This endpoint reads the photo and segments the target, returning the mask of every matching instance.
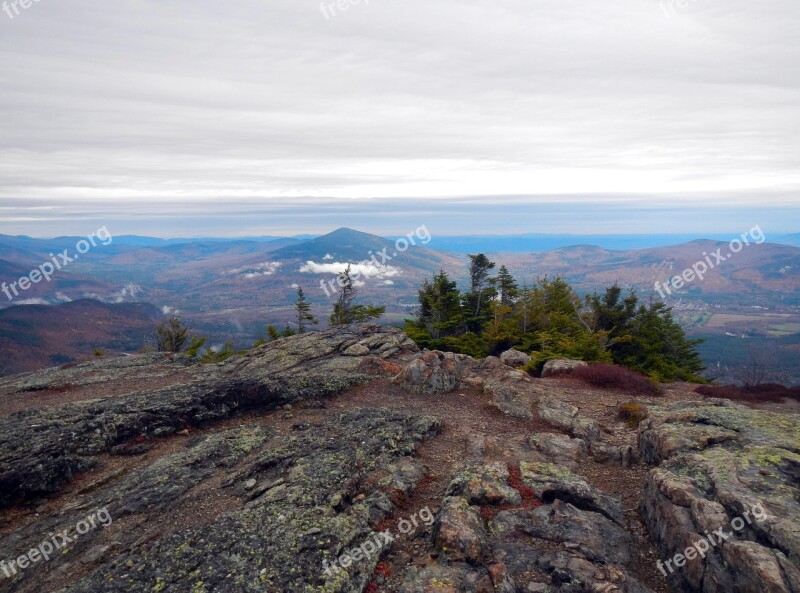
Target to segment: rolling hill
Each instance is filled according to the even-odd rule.
[[[92,357],[94,349],[100,349],[109,355],[140,350],[147,343],[153,343],[154,326],[163,317],[156,307],[146,303],[132,303],[112,304],[86,299],[52,306],[38,305],[16,306],[0,310],[0,375],[34,370],[50,366],[85,360]]]
[[[28,302],[55,304],[88,298],[104,303],[151,303],[157,314],[178,311],[189,326],[218,346],[231,339],[242,348],[265,334],[267,324],[283,325],[292,323],[296,287],[302,285],[315,313],[324,324],[332,307],[337,273],[350,263],[358,276],[360,302],[387,306],[386,323],[398,324],[415,312],[418,287],[441,268],[464,288],[468,285],[468,259],[466,253],[436,251],[426,235],[413,236],[416,246],[343,227],[320,237],[259,240],[245,239],[150,240],[141,236],[99,247],[55,275],[50,283],[39,283],[24,294]],[[726,359],[742,359],[742,337],[777,340],[782,362],[794,356],[800,328],[800,248],[767,242],[748,246],[711,269],[704,276],[664,295],[690,334],[714,338],[704,352],[710,365],[724,364]],[[470,244],[507,268],[521,282],[532,284],[538,276],[562,276],[581,293],[597,291],[615,282],[638,291],[641,296],[660,298],[653,285],[678,274],[720,248],[725,255],[729,244],[713,240],[696,240],[666,247],[614,250],[594,245],[582,244],[536,253],[536,237],[531,237],[531,251],[495,252]],[[44,259],[47,251],[75,243],[76,237],[45,240],[0,236],[0,281],[14,281]],[[799,364],[782,364],[787,373],[800,381]],[[140,328],[141,314],[132,310],[132,326]],[[87,316],[74,318],[75,328],[89,322]],[[69,354],[55,348],[49,355]],[[124,307],[114,314],[125,317]]]

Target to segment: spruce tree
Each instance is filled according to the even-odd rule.
[[[298,333],[301,334],[305,333],[307,322],[315,325],[319,323],[314,315],[310,312],[311,306],[306,299],[302,287],[297,287],[297,299],[295,305],[295,309],[297,316]]]
[[[339,278],[340,292],[330,317],[330,324],[334,326],[366,321],[380,318],[385,311],[385,306],[378,306],[380,307],[357,304],[353,303],[358,291],[354,285],[351,275],[351,267],[349,264],[346,269],[339,274]]]
[[[491,317],[491,313],[484,304],[489,301],[495,296],[496,292],[489,274],[496,264],[488,259],[484,254],[470,255],[470,292],[462,298],[465,311],[467,329],[475,333],[480,333],[484,325]]]
[[[189,339],[188,330],[177,315],[173,315],[168,319],[158,325],[156,329],[157,337],[157,347],[159,352],[181,353]]]
[[[501,305],[510,306],[515,303],[519,295],[519,289],[515,280],[504,265],[502,265],[499,270],[496,280],[496,286]]]

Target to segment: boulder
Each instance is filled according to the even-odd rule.
[[[632,576],[620,565],[607,564],[599,565],[589,561],[574,552],[557,551],[543,555],[538,562],[540,569],[550,574],[557,588],[555,591],[564,592],[582,591],[604,593],[651,593],[653,592]],[[579,588],[574,588],[574,583],[580,583]],[[551,591],[554,589],[539,589],[539,591]]]
[[[370,354],[370,350],[365,344],[357,343],[345,349],[343,353],[346,356],[365,356]]]
[[[523,367],[530,362],[531,358],[528,354],[514,349],[510,349],[502,353],[500,357],[503,364],[516,368]]]
[[[489,549],[487,535],[481,518],[477,511],[467,503],[466,499],[459,497],[447,497],[443,501],[441,510],[437,516],[434,528],[434,543],[437,549],[451,561],[463,561],[473,564],[480,564],[486,556]]]
[[[622,502],[605,494],[589,484],[583,479],[566,469],[550,463],[522,462],[520,466],[523,481],[532,488],[535,495],[544,502],[551,502],[556,499],[573,504],[577,508],[599,513],[621,526],[624,524],[625,518]]]
[[[503,375],[500,379],[492,378],[486,380],[483,385],[483,391],[491,396],[491,405],[505,414],[518,418],[529,420],[533,418],[533,409],[534,398],[527,387],[531,380],[525,373],[513,371]]]
[[[538,409],[540,417],[546,422],[556,427],[564,430],[574,437],[581,438],[588,443],[599,440],[601,436],[601,430],[596,421],[580,417],[578,408],[560,400],[547,396],[542,396],[539,401]]]
[[[587,560],[598,563],[628,564],[631,557],[631,537],[629,533],[602,514],[579,509],[573,505],[557,499],[551,504],[533,509],[517,509],[500,511],[491,523],[491,532],[495,537],[515,532],[521,532],[533,537],[561,544],[569,544],[569,548],[576,550]]]
[[[587,449],[585,441],[579,438],[571,438],[563,434],[549,433],[539,433],[528,438],[528,444],[544,458],[553,463],[567,467],[576,467],[578,463],[585,459],[587,455]]]
[[[505,464],[499,462],[487,463],[472,463],[466,465],[457,471],[446,492],[446,496],[459,496],[465,499],[469,504],[482,505],[517,505],[521,503],[521,496],[519,492],[508,485],[509,472]]]
[[[721,528],[728,539],[718,537],[708,551],[687,561],[686,566],[669,572],[669,578],[676,589],[694,592],[710,593],[718,591],[768,591],[797,593],[800,589],[800,420],[796,414],[780,414],[756,410],[726,402],[712,400],[701,402],[683,402],[651,408],[651,417],[640,425],[639,446],[642,457],[660,465],[648,473],[642,503],[642,514],[664,560],[670,559]]]
[[[582,361],[563,358],[547,360],[542,369],[541,377],[547,377],[568,374],[572,372],[575,368],[588,366],[588,363]]]
[[[426,350],[414,357],[392,381],[400,385],[405,389],[416,393],[431,394],[449,392],[459,386],[464,375],[463,356],[449,352],[433,351]]]
[[[423,476],[419,465],[409,457],[423,440],[430,438],[441,428],[438,419],[385,410],[363,409],[330,416],[312,430],[287,437],[260,425],[229,429],[189,438],[184,449],[155,459],[150,465],[134,466],[114,480],[99,481],[70,494],[70,503],[42,511],[0,543],[4,560],[36,547],[45,535],[76,525],[95,509],[104,507],[113,521],[104,528],[91,529],[47,561],[47,570],[19,571],[9,590],[80,592],[123,590],[138,593],[173,590],[230,593],[261,593],[265,591],[306,591],[313,582],[323,590],[357,593],[365,589],[387,544],[376,536],[374,521],[406,515],[389,501],[382,510],[376,507],[388,488],[409,491]],[[367,542],[372,542],[373,555],[356,557],[347,565],[330,563]],[[112,545],[108,563],[95,564],[103,546]]]

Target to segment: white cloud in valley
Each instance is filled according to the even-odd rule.
[[[355,263],[340,262],[322,263],[317,263],[313,261],[308,261],[297,270],[302,273],[337,275],[350,266],[350,272],[352,277],[363,277],[369,279],[382,279],[395,277],[401,274],[401,269],[397,267],[389,265],[380,265],[370,261]]]

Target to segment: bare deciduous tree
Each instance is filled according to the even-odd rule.
[[[756,350],[751,343],[748,347],[748,360],[741,366],[733,369],[732,373],[735,379],[746,389],[751,389],[756,387],[763,383],[767,373],[767,368],[768,354],[764,349]]]

